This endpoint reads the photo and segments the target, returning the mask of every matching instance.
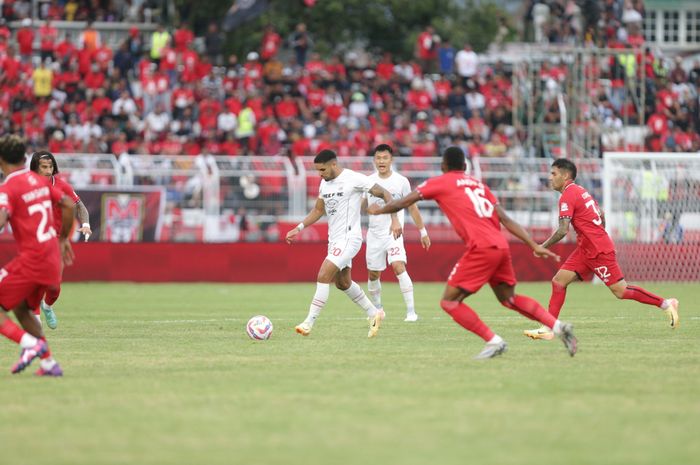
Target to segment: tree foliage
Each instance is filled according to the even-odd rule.
[[[307,8],[302,0],[270,0],[270,6],[264,14],[227,34],[227,49],[231,52],[241,54],[259,47],[264,25],[269,23],[274,25],[284,39],[291,33],[298,22],[306,23],[314,41],[314,49],[324,54],[340,51],[349,47],[370,47],[377,50],[387,50],[400,57],[407,58],[413,55],[416,38],[427,25],[433,25],[440,36],[449,40],[459,49],[464,42],[470,42],[476,51],[485,50],[497,32],[498,20],[504,13],[493,3],[451,0],[318,0],[313,8]],[[198,7],[197,3],[186,0],[176,0],[182,18],[192,25],[196,33],[203,33],[209,21],[222,19],[233,0],[207,0],[205,8]]]

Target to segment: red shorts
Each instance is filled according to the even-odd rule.
[[[453,287],[460,288],[471,293],[477,292],[484,284],[488,283],[493,286],[504,283],[514,286],[517,282],[513,268],[509,249],[500,249],[493,247],[473,249],[465,253],[455,265],[448,278],[447,284]]]
[[[579,248],[576,248],[573,253],[569,256],[560,269],[571,271],[575,272],[583,281],[587,281],[591,279],[594,273],[608,286],[612,285],[624,279],[624,277],[616,260],[616,255],[614,252],[608,253],[602,253],[593,258],[586,258]]]
[[[10,311],[19,305],[21,302],[26,301],[29,308],[36,308],[40,303],[45,293],[50,286],[34,282],[22,273],[22,268],[16,261],[12,261],[0,270],[0,306],[6,311]]]

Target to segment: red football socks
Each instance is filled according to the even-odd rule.
[[[552,329],[557,319],[557,318],[548,312],[535,300],[529,297],[521,295],[514,295],[513,297],[501,303],[508,308],[516,311],[526,317],[538,321]]]
[[[9,319],[6,318],[0,325],[0,333],[9,339],[19,344],[25,331],[22,329]]]
[[[41,355],[40,359],[44,360],[46,359],[50,359],[52,354],[45,337],[42,337],[41,340],[43,340],[46,344],[47,342],[47,349],[43,355]]]
[[[441,300],[441,306],[445,312],[449,314],[453,319],[457,323],[461,326],[477,335],[487,342],[493,338],[494,334],[485,323],[482,322],[477,314],[469,307],[462,302]]]
[[[549,303],[548,307],[548,311],[554,318],[558,318],[566,297],[566,287],[562,286],[558,283],[552,281],[552,292]]]
[[[44,300],[46,304],[50,306],[54,304],[57,300],[60,294],[61,289],[59,284],[59,286],[55,288],[51,288],[47,289]]]
[[[634,300],[644,304],[652,305],[660,307],[664,301],[664,299],[656,295],[651,293],[640,287],[631,285],[627,285],[627,286],[623,294],[622,299]]]

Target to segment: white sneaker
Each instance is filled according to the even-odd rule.
[[[303,336],[308,336],[312,330],[312,326],[308,323],[307,322],[303,322],[298,325],[295,328],[296,333],[297,333]]]
[[[378,311],[377,313],[374,317],[370,319],[370,322],[368,334],[368,338],[372,338],[376,336],[378,332],[381,325],[382,320],[381,315]]]
[[[404,322],[416,322],[418,319],[418,315],[414,312],[410,313],[407,313],[406,317],[404,320]]]
[[[502,340],[502,341],[494,343],[486,343],[484,347],[481,352],[474,357],[475,360],[483,360],[493,358],[498,356],[502,354],[507,351],[507,346],[506,342]]]
[[[679,301],[674,298],[669,298],[669,304],[668,308],[663,311],[667,316],[669,320],[671,329],[676,329],[679,325],[679,313],[678,315]],[[47,321],[48,324],[48,318]]]
[[[548,327],[543,325],[539,328],[534,330],[526,330],[523,332],[525,336],[538,340],[538,339],[545,340],[552,340],[554,337],[554,332]]]

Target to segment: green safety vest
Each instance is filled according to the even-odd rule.
[[[155,31],[152,36],[151,47],[150,55],[152,59],[158,59],[161,57],[161,53],[162,49],[166,46],[170,38],[170,34],[166,31],[160,32]]]
[[[624,67],[626,75],[629,79],[635,76],[636,64],[636,58],[634,54],[629,53],[619,54],[618,59],[620,65]]]
[[[665,184],[663,177],[650,171],[646,170],[643,173],[641,195],[643,199],[650,200],[655,198],[660,201],[667,201],[669,196],[669,191]]]
[[[247,106],[239,113],[238,118],[237,134],[245,135],[254,133],[254,123],[250,115],[253,114],[253,110]]]

